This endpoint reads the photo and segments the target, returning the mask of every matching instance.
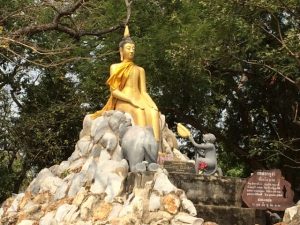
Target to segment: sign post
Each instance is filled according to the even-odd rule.
[[[245,186],[242,194],[242,198],[244,202],[249,208],[264,209],[269,209],[277,211],[284,211],[285,209],[294,205],[293,201],[294,193],[291,189],[290,183],[283,178],[280,169],[273,169],[275,170],[270,170],[256,171],[248,180]]]

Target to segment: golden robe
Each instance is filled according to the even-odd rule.
[[[130,72],[134,66],[134,62],[123,62],[119,64],[118,65],[109,78],[106,82],[107,85],[109,85],[111,92],[116,89],[122,90],[124,88],[128,78]],[[100,110],[92,114],[91,117],[94,119],[102,115],[105,111],[114,110],[116,105],[117,99],[112,96],[114,95],[111,94],[105,106]]]

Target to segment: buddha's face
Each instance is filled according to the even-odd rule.
[[[133,60],[135,51],[135,45],[131,43],[127,43],[125,44],[124,45],[124,46],[120,48],[120,52],[123,57],[123,60]]]

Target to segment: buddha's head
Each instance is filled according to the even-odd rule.
[[[128,26],[126,25],[124,33],[124,36],[122,40],[119,44],[119,48],[121,61],[125,60],[132,61],[134,57],[135,49],[135,45],[133,41],[130,37],[129,30]]]
[[[135,49],[135,45],[133,41],[130,37],[124,37],[120,43],[119,44],[119,49],[121,61],[126,60],[132,61],[134,58]]]

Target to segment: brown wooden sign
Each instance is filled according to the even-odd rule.
[[[195,166],[194,164],[190,162],[176,161],[164,161],[164,167],[167,171],[173,173],[171,172],[182,173],[194,173],[195,175]]]
[[[273,170],[256,171],[248,180],[245,186],[242,194],[242,198],[245,203],[249,208],[264,209],[270,209],[278,211],[284,211],[285,209],[294,205],[293,201],[294,193],[291,189],[290,183],[285,180],[282,176],[281,172],[278,168]]]

